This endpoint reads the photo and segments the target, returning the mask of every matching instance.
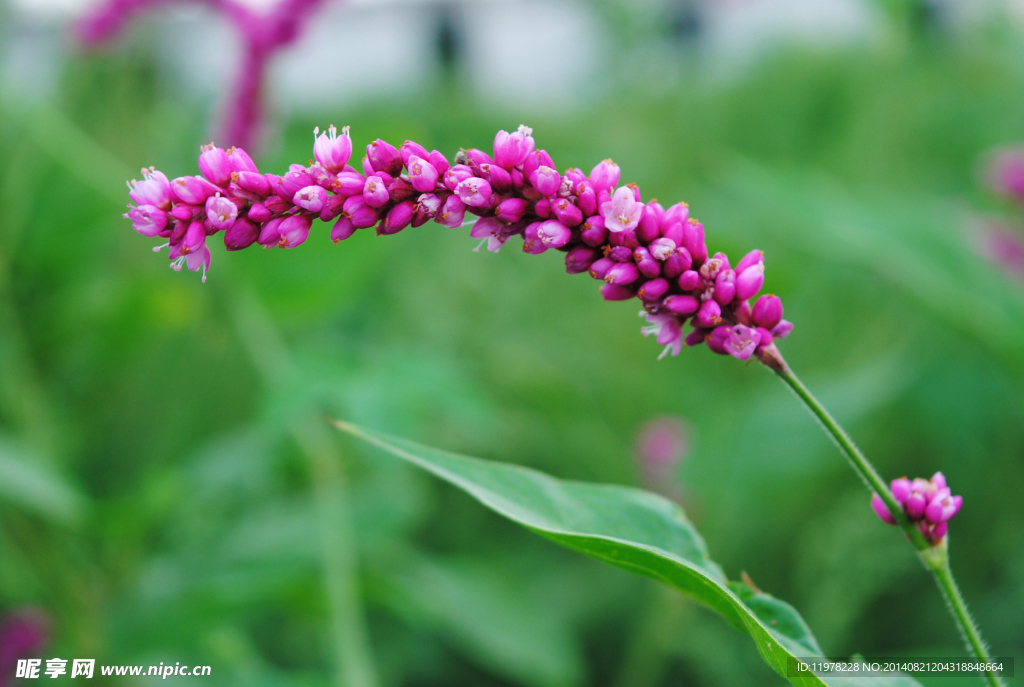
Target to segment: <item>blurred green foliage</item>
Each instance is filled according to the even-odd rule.
[[[637,484],[631,447],[637,428],[654,415],[681,414],[695,430],[694,450],[677,475],[688,512],[730,578],[746,570],[759,587],[791,602],[814,628],[825,654],[958,655],[962,648],[934,587],[896,531],[876,521],[862,487],[806,412],[767,371],[697,349],[658,363],[658,346],[640,336],[635,304],[603,303],[592,279],[564,274],[559,255],[524,256],[512,242],[498,254],[474,253],[466,234],[430,225],[386,239],[363,232],[335,247],[321,225],[298,251],[214,251],[209,283],[172,271],[122,219],[125,175],[152,163],[172,176],[193,172],[208,119],[159,78],[144,44],[67,62],[56,105],[27,105],[0,93],[0,608],[38,605],[55,620],[50,656],[95,656],[99,663],[181,662],[214,666],[210,685],[330,685],[346,674],[338,659],[363,631],[342,621],[362,617],[381,685],[526,685],[531,687],[782,684],[743,637],[700,608],[647,582],[537,540],[410,468],[341,440],[310,450],[295,438],[327,413],[428,444],[539,468],[565,479]],[[781,295],[797,328],[782,347],[788,359],[888,477],[944,472],[966,506],[950,530],[953,567],[996,656],[1024,648],[1024,504],[1024,289],[976,257],[966,225],[970,212],[989,203],[975,180],[978,157],[992,145],[1024,139],[1024,66],[1019,38],[989,30],[813,53],[778,53],[727,84],[693,74],[650,89],[630,84],[631,99],[599,98],[573,111],[495,111],[457,82],[412,95],[290,120],[260,166],[270,172],[309,158],[312,126],[351,123],[356,143],[412,138],[443,151],[490,144],[495,130],[527,121],[559,165],[584,167],[611,156],[648,197],[688,201],[715,250],[765,249],[768,290]],[[345,602],[355,565],[360,606]],[[329,516],[340,503],[350,527]]]

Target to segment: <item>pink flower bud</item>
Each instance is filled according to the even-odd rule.
[[[679,287],[684,291],[694,291],[701,283],[701,278],[698,272],[693,270],[685,270],[680,276],[678,280]]]
[[[225,230],[231,227],[235,222],[238,212],[238,207],[229,199],[218,195],[208,198],[205,205],[205,209],[207,217],[213,227],[219,230]]]
[[[616,264],[616,261],[607,257],[603,257],[598,259],[593,263],[588,271],[591,276],[596,279],[603,280],[609,269]]]
[[[599,253],[593,248],[586,246],[577,246],[566,253],[566,267],[567,273],[572,274],[587,272],[598,258]]]
[[[659,277],[661,273],[661,264],[653,258],[647,248],[640,246],[635,249],[632,254],[640,272],[644,276],[650,279]],[[623,250],[627,251],[630,249],[623,247],[614,248],[613,251]]]
[[[635,263],[631,262],[618,262],[609,269],[603,279],[608,283],[623,285],[631,284],[639,279],[640,273]]]
[[[741,324],[731,326],[729,336],[723,345],[726,351],[731,355],[741,360],[747,360],[754,352],[760,342],[760,335],[756,330]]]
[[[283,222],[283,218],[275,218],[263,225],[258,239],[258,243],[263,246],[268,248],[276,245],[281,241],[281,236],[278,230],[279,226]]]
[[[773,337],[778,339],[785,338],[792,330],[794,326],[792,323],[786,320],[781,320],[771,331]]]
[[[467,160],[467,164],[476,175],[483,175],[484,166],[489,165],[494,165],[494,160],[488,154],[481,150],[473,148],[464,152]]]
[[[601,205],[601,212],[605,220],[606,226],[611,233],[618,233],[632,230],[638,225],[645,206],[636,201],[633,192],[627,187],[623,187],[616,190],[611,200]]]
[[[201,146],[201,153],[198,160],[199,169],[205,178],[217,186],[226,187],[231,179],[231,175],[234,170],[227,154],[224,150],[212,144]]]
[[[378,230],[378,234],[383,235],[389,235],[397,233],[409,225],[411,222],[416,210],[415,204],[411,201],[407,200],[397,204],[390,210]]]
[[[165,211],[170,210],[172,197],[171,184],[163,173],[151,168],[141,170],[144,180],[140,182],[133,180],[128,183],[130,198],[139,205],[149,205]]]
[[[279,195],[290,201],[298,191],[306,187],[314,184],[314,180],[305,168],[300,165],[291,165],[291,170],[282,177],[281,180]]]
[[[620,168],[610,159],[606,159],[596,165],[589,175],[589,179],[596,192],[605,191],[609,192],[618,185],[620,174]]]
[[[320,212],[324,207],[328,194],[321,186],[312,185],[299,190],[293,197],[293,203],[298,206],[308,211],[316,213]]]
[[[423,146],[407,139],[400,149],[400,155],[408,170],[411,157],[417,157],[424,160],[428,159],[430,154]]]
[[[546,219],[551,217],[551,202],[547,199],[541,199],[536,202],[534,208],[534,212],[539,218]]]
[[[898,524],[897,522],[890,512],[885,503],[877,493],[873,493],[871,500],[871,506],[879,517],[884,521],[892,525]]]
[[[608,232],[606,228],[604,218],[600,215],[596,215],[587,218],[585,222],[581,225],[581,237],[584,243],[589,246],[596,247],[605,243],[608,238]]]
[[[448,170],[444,175],[444,184],[449,190],[454,191],[461,182],[467,179],[473,178],[473,171],[466,165],[458,164]]]
[[[543,244],[549,248],[559,248],[567,244],[572,236],[571,230],[559,221],[555,220],[548,220],[540,224],[537,230],[537,237]]]
[[[946,488],[947,486],[946,478],[942,472],[936,472],[929,481],[930,481],[936,490],[940,490]]]
[[[927,503],[925,495],[915,489],[908,496],[904,505],[909,518],[913,520],[920,520],[924,514],[927,507]]]
[[[227,250],[232,251],[240,250],[248,247],[254,243],[258,238],[260,234],[259,228],[253,223],[245,219],[239,219],[225,232],[224,239],[224,243]]]
[[[925,509],[926,516],[929,521],[935,524],[942,522],[948,521],[958,513],[962,505],[962,496],[953,496],[948,488],[941,488]]]
[[[133,208],[123,216],[133,222],[133,229],[142,235],[150,237],[157,236],[165,229],[168,219],[167,213],[152,205],[141,205],[141,206]]]
[[[373,171],[380,172],[385,172],[393,177],[397,176],[402,172],[403,162],[400,152],[394,147],[381,139],[378,139],[367,146],[367,158]]]
[[[652,208],[645,206],[638,225],[636,231],[638,238],[645,243],[650,243],[659,238],[660,233],[656,211]]]
[[[416,210],[412,222],[413,227],[421,226],[436,216],[441,207],[441,201],[439,197],[432,193],[425,193],[418,198],[416,204]]]
[[[561,177],[556,170],[550,167],[542,165],[530,175],[529,179],[532,185],[542,196],[547,197],[554,196],[557,192],[561,183]]]
[[[232,170],[237,173],[258,173],[258,169],[252,159],[242,148],[233,147],[226,150]]]
[[[549,247],[545,242],[540,239],[539,232],[542,222],[533,222],[527,226],[524,232],[524,236],[523,251],[527,253],[536,255],[547,251]]]
[[[452,194],[446,199],[441,209],[435,217],[435,221],[443,226],[450,228],[459,228],[463,223],[467,206],[458,195]]]
[[[381,177],[374,175],[366,178],[362,194],[363,199],[367,205],[373,208],[379,208],[385,205],[390,199],[387,189]]]
[[[340,137],[334,125],[330,125],[326,132],[320,133],[318,127],[314,131],[315,139],[313,151],[315,159],[325,170],[332,174],[336,174],[343,171],[352,154],[352,143],[349,133],[349,127],[343,127]]]
[[[555,170],[556,166],[549,155],[546,150],[539,150],[528,155],[526,160],[523,164],[523,174],[526,179],[530,179],[535,171],[541,166],[546,166]]]
[[[606,283],[600,289],[602,297],[607,301],[619,301],[632,299],[637,295],[629,288],[616,284]]]
[[[691,256],[695,265],[701,265],[708,259],[708,252],[705,243],[704,232],[702,224],[692,219],[682,224],[683,232],[683,237],[681,245],[687,249]],[[671,208],[666,213],[667,216]]]
[[[759,326],[771,330],[781,321],[783,313],[783,306],[780,298],[771,294],[767,294],[760,297],[753,307],[752,316],[753,322]]]
[[[763,252],[759,250],[753,250],[743,257],[734,270],[739,274],[746,270],[749,267],[761,263],[763,266]]]
[[[893,480],[890,484],[891,491],[896,501],[902,505],[904,505],[912,490],[912,483],[907,477],[903,477]]]
[[[321,221],[327,222],[331,221],[343,212],[343,205],[346,199],[345,197],[338,195],[328,195],[324,203],[320,213],[320,217]]]
[[[427,159],[436,170],[441,177],[443,177],[450,167],[448,160],[438,150],[432,150]]]
[[[756,327],[757,332],[761,335],[761,339],[757,349],[759,350],[772,345],[773,339],[770,331],[762,327]],[[746,301],[742,302],[746,304]]]
[[[710,350],[720,355],[728,355],[725,345],[730,335],[730,328],[727,326],[718,326],[711,330],[707,335],[705,341]]]
[[[470,177],[459,183],[455,190],[459,197],[466,205],[474,207],[481,207],[486,205],[492,194],[491,187],[487,181],[478,177]]]
[[[191,176],[175,178],[170,184],[173,195],[176,200],[187,205],[204,205],[206,200],[221,190],[201,177]]]
[[[438,174],[436,169],[427,160],[415,155],[410,155],[408,161],[409,179],[414,189],[421,193],[426,193],[434,190],[438,179]]]
[[[496,209],[496,217],[501,220],[510,223],[518,222],[525,215],[528,205],[526,200],[519,198],[509,198],[498,205]]]
[[[349,218],[343,214],[334,225],[331,232],[330,239],[336,244],[343,240],[348,238],[354,234],[356,229]]]
[[[597,204],[596,195],[591,187],[589,182],[583,182],[577,199],[576,204],[580,209],[584,217],[595,215],[597,211]]]
[[[671,253],[664,263],[663,271],[666,277],[673,279],[680,276],[692,266],[692,260],[688,252],[685,248],[679,247]],[[665,241],[671,239],[661,239]]]
[[[638,290],[638,295],[641,300],[648,302],[655,302],[660,300],[668,292],[670,285],[666,279],[662,278],[655,278],[644,283]]]
[[[512,179],[509,172],[496,164],[486,165],[482,166],[484,176],[490,183],[492,188],[495,192],[504,193],[510,191],[513,187]]]
[[[565,226],[572,227],[578,226],[583,220],[583,215],[580,209],[569,200],[565,198],[561,198],[551,203],[551,208],[555,215]]]
[[[703,302],[696,316],[696,325],[705,328],[710,328],[717,327],[721,322],[721,307],[716,301],[710,299]]]
[[[285,213],[291,209],[290,201],[288,201],[275,194],[269,197],[263,203],[268,210],[275,216]]]
[[[366,228],[375,225],[379,219],[379,214],[377,210],[366,203],[362,195],[357,196],[352,196],[346,200],[343,206],[343,216],[346,216],[352,223],[355,228]]]
[[[311,220],[307,217],[300,215],[296,215],[284,219],[278,228],[280,236],[279,246],[288,249],[296,247],[304,242],[308,237],[311,225]]]
[[[724,270],[719,273],[716,279],[713,297],[720,305],[725,306],[731,303],[736,294],[736,286],[735,281],[736,275],[734,271],[730,270]]]
[[[265,176],[255,172],[246,171],[236,172],[238,186],[252,192],[262,197],[268,196],[271,191],[270,185]]]
[[[535,145],[531,129],[523,125],[517,131],[510,134],[503,130],[499,131],[495,138],[494,145],[494,160],[497,165],[509,170],[516,166],[524,164],[529,154],[533,151]]]
[[[764,281],[764,267],[763,263],[756,263],[737,275],[735,280],[736,286],[736,297],[742,300],[746,300],[757,294],[760,290]]]
[[[674,295],[666,298],[663,302],[663,307],[678,315],[687,316],[694,314],[700,309],[701,304],[699,300],[693,296],[683,295]]]
[[[179,249],[181,254],[184,255],[197,251],[205,245],[206,232],[201,222],[195,221],[190,224],[184,235]]]
[[[333,183],[332,188],[337,194],[345,197],[349,197],[355,195],[361,195],[365,185],[366,177],[356,172],[346,172],[339,173]]]

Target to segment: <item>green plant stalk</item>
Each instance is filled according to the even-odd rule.
[[[945,538],[937,545],[930,545],[922,534],[907,517],[882,478],[845,431],[793,372],[777,352],[769,352],[758,357],[775,372],[800,399],[833,440],[866,484],[882,498],[889,510],[915,547],[924,565],[934,576],[969,651],[982,662],[990,662],[990,657],[976,625],[970,615],[953,577],[948,558],[948,546]],[[988,671],[986,677],[987,683],[993,687],[1003,687],[1003,682],[994,672]]]

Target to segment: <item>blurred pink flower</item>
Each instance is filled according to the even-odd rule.
[[[26,608],[6,613],[0,616],[0,687],[8,687],[9,679],[14,675],[19,659],[39,657],[34,654],[47,644],[49,636],[49,618],[45,613],[37,609]]]

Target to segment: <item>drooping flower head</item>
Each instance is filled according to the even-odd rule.
[[[913,480],[903,477],[892,481],[890,487],[894,498],[900,505],[907,518],[916,525],[928,541],[933,544],[939,543],[947,533],[947,524],[960,510],[962,503],[962,496],[952,495],[942,472],[936,472],[929,481],[919,477]],[[894,525],[898,523],[878,493],[872,495],[871,504],[877,515],[887,523]]]
[[[564,253],[567,273],[585,273],[602,282],[600,293],[608,301],[639,299],[648,324],[641,329],[664,347],[660,357],[679,354],[683,347],[706,343],[713,352],[746,360],[754,356],[773,368],[782,363],[774,342],[788,335],[793,325],[782,318],[782,301],[775,295],[757,296],[765,281],[764,254],[751,250],[733,266],[725,253],[708,253],[703,226],[682,202],[665,208],[654,200],[645,204],[636,184],[619,185],[621,169],[608,159],[596,164],[589,175],[574,167],[560,174],[548,152],[537,148],[529,127],[496,134],[492,155],[480,149],[461,150],[453,160],[410,140],[397,147],[379,138],[367,145],[361,172],[349,165],[352,149],[348,126],[338,131],[332,126],[324,132],[314,129],[313,165],[292,164],[284,175],[262,174],[242,148],[221,149],[212,143],[202,146],[199,163],[201,176],[183,176],[170,181],[155,169],[143,170],[144,182],[129,182],[132,199],[140,204],[125,215],[139,234],[165,238],[174,270],[207,271],[212,256],[206,240],[222,231],[227,250],[240,250],[257,243],[265,248],[296,248],[308,239],[315,220],[333,223],[328,237],[337,244],[361,230],[375,226],[377,235],[390,235],[431,221],[451,229],[473,224],[469,234],[495,253],[514,236],[523,236],[523,251],[534,255],[556,250]]]

